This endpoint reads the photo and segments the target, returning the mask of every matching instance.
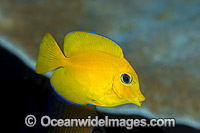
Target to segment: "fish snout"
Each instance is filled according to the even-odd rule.
[[[132,102],[130,102],[139,106],[143,105],[142,104],[142,102],[145,100],[136,100]]]
[[[138,100],[138,104],[135,105],[141,106],[143,101],[145,100]]]
[[[133,99],[129,100],[130,102],[139,106],[141,106],[143,101],[145,100],[145,98],[142,94],[141,92],[137,94],[135,94]]]
[[[143,101],[145,100],[145,98],[141,92],[137,97],[138,101],[138,106],[141,106]]]

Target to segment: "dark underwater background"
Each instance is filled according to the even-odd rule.
[[[0,85],[2,101],[3,118],[3,125],[7,132],[87,132],[93,131],[96,132],[186,132],[200,132],[200,55],[200,1],[196,0],[165,0],[161,1],[157,0],[126,0],[122,1],[118,0],[83,0],[72,1],[68,0],[8,0],[10,1],[2,0],[0,3]],[[35,73],[35,64],[39,51],[39,46],[44,35],[49,32],[53,35],[62,49],[63,40],[66,33],[75,30],[84,30],[96,32],[107,36],[118,42],[122,47],[126,58],[130,63],[138,74],[140,82],[141,90],[146,99],[141,107],[129,104],[122,106],[110,108],[103,108],[99,107],[90,109],[75,106],[64,101],[52,90],[49,80],[49,75],[39,75]],[[35,115],[38,120],[45,115],[51,116],[53,118],[77,118],[89,115],[93,116],[97,115],[102,118],[106,115],[112,118],[176,118],[176,127],[148,127],[144,128],[140,127],[129,130],[122,128],[107,127],[103,128],[86,128],[82,129],[76,128],[55,128],[51,127],[45,128],[38,124],[31,128],[27,127],[24,122],[25,117],[30,114]]]

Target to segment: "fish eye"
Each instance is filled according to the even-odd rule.
[[[122,82],[126,84],[130,84],[132,80],[130,75],[126,74],[122,74],[121,78]]]

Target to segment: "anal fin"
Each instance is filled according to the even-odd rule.
[[[62,96],[62,98],[66,99],[68,102],[82,105],[86,105],[87,104],[89,100],[83,89],[81,85],[74,81],[73,75],[69,72],[66,71],[65,68],[58,68],[53,74],[50,80],[51,80],[51,83],[54,89],[58,94]]]

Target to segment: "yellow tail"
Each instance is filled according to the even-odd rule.
[[[47,33],[44,37],[40,46],[40,49],[39,54],[36,65],[36,72],[39,74],[45,73],[49,71],[53,70],[59,67],[62,67],[63,63],[62,62],[65,57],[57,44],[55,40],[51,34]]]

